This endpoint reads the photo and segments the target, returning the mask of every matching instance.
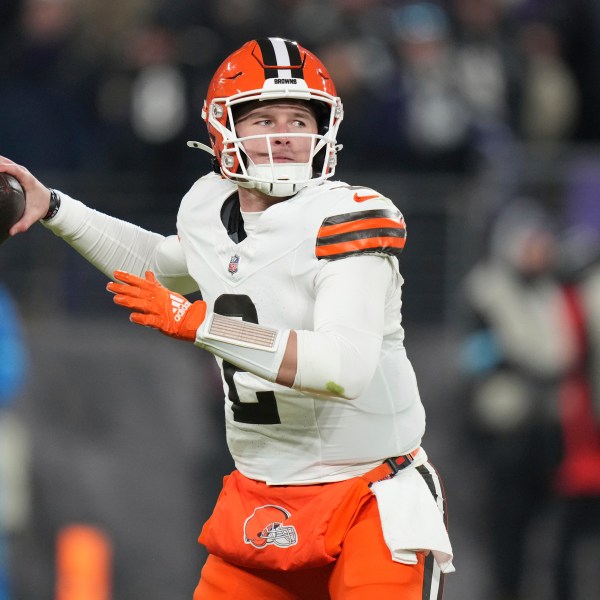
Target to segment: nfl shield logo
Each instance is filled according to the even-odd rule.
[[[237,255],[235,255],[230,258],[229,266],[228,267],[228,272],[232,275],[233,275],[238,272],[238,268],[240,257]]]

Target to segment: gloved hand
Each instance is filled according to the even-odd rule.
[[[195,341],[197,330],[205,319],[206,313],[206,304],[203,300],[191,303],[183,296],[167,289],[158,282],[151,271],[147,271],[144,279],[123,271],[115,271],[114,276],[117,282],[110,282],[106,289],[115,294],[114,299],[115,303],[134,310],[130,316],[132,322],[157,329],[168,336],[189,341]]]

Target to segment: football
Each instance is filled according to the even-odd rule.
[[[0,173],[0,244],[6,241],[9,237],[9,230],[22,216],[25,210],[25,194],[20,184],[16,178],[6,173]]]

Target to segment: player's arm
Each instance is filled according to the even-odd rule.
[[[363,255],[330,262],[320,272],[317,281],[313,331],[303,330],[297,331],[296,349],[290,349],[282,364],[282,373],[292,374],[294,354],[296,354],[296,370],[292,386],[295,389],[352,398],[358,397],[370,382],[377,366],[384,332],[385,309],[387,296],[398,274],[392,258]],[[286,359],[290,361],[290,366],[286,366]]]
[[[326,263],[317,277],[314,316],[314,330],[281,330],[215,314],[209,314],[198,330],[195,343],[237,367],[279,384],[299,390],[328,396],[357,398],[370,383],[378,363],[384,331],[384,318],[387,295],[399,276],[393,258],[368,255],[361,255]]]
[[[358,396],[369,383],[377,366],[383,333],[386,296],[395,276],[392,259],[375,256],[361,256],[331,262],[323,267],[317,281],[314,331],[293,331],[273,328],[209,312],[204,301],[189,302],[183,297],[157,284],[150,272],[142,279],[126,273],[114,273],[117,281],[109,284],[107,288],[115,294],[114,301],[134,311],[130,318],[133,322],[155,328],[170,336],[190,341],[242,369],[274,382],[300,390],[338,397],[353,398]]]
[[[148,270],[152,270],[160,281],[175,290],[186,293],[197,290],[197,286],[188,274],[184,256],[176,236],[166,237],[92,209],[63,193],[59,192],[60,208],[54,217],[41,222],[58,236],[62,238],[93,265],[110,278],[116,270],[142,275]]]
[[[384,310],[387,292],[395,275],[391,260],[370,256],[363,257],[329,263],[321,272],[318,279],[316,302],[314,314],[315,330],[290,331],[283,357],[277,373],[276,383],[302,391],[348,398],[357,398],[370,382],[377,366],[384,329]]]
[[[170,288],[183,293],[195,292],[198,288],[196,282],[189,276],[184,255],[176,236],[165,237],[94,210],[58,191],[52,193],[25,168],[0,155],[0,170],[15,176],[21,184],[26,194],[26,210],[20,221],[11,228],[11,236],[27,231],[32,224],[39,221],[58,236],[62,238],[93,265],[110,278],[117,269],[141,275],[151,269],[160,281]]]

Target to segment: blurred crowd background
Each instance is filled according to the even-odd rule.
[[[24,165],[45,182],[99,209],[164,234],[173,233],[178,201],[195,179],[210,168],[209,156],[185,146],[188,139],[207,140],[200,112],[207,85],[219,62],[249,39],[269,35],[293,38],[318,55],[330,71],[345,105],[338,178],[372,186],[389,196],[405,214],[409,235],[401,267],[406,281],[404,309],[408,351],[415,365],[429,421],[424,445],[445,476],[458,573],[448,578],[445,600],[589,600],[600,597],[600,424],[600,4],[595,0],[123,0],[1,0],[0,5],[0,154]],[[112,600],[190,598],[204,555],[195,540],[230,464],[224,444],[220,384],[212,358],[178,343],[131,327],[104,291],[105,280],[57,238],[39,226],[0,247],[0,539],[0,600]],[[85,525],[106,541],[107,569],[96,568],[92,576],[102,581],[90,595],[74,595],[82,565],[72,558],[92,551],[82,535],[68,536],[71,525]]]

